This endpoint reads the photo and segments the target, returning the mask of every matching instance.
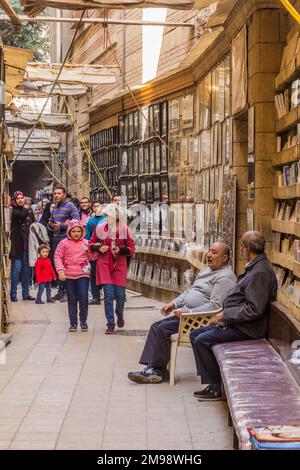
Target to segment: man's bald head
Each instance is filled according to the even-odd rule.
[[[228,265],[230,257],[230,249],[228,245],[226,243],[222,242],[216,242],[211,245],[211,246],[207,256],[208,264],[208,266],[212,269],[219,269],[227,265]]]
[[[250,250],[252,253],[256,255],[263,254],[265,250],[265,239],[262,233],[257,231],[247,231],[242,237],[242,243],[246,249]]]

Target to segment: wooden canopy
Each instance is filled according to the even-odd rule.
[[[52,7],[58,9],[62,9],[81,10],[85,8],[95,9],[96,8],[124,9],[143,8],[159,8],[164,7],[172,9],[199,9],[204,8],[216,2],[216,0],[122,0],[124,1],[116,0],[21,0],[21,4],[24,10],[25,14],[32,17],[36,16],[40,13],[47,7]]]

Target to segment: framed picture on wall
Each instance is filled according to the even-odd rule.
[[[152,177],[147,177],[146,180],[146,202],[149,203],[153,202],[153,181]]]
[[[149,144],[147,143],[143,145],[144,151],[144,172],[145,174],[149,174]]]
[[[127,146],[128,158],[128,175],[133,175],[133,148],[134,147],[130,146],[128,148]]]
[[[155,143],[153,140],[149,145],[149,170],[150,174],[154,174],[155,172]]]
[[[133,173],[134,175],[138,175],[139,171],[139,146],[137,145],[136,144],[133,148]]]
[[[191,175],[187,175],[185,181],[186,189],[185,193],[186,193],[185,201],[188,202],[194,202],[195,192],[195,176],[190,174]]]
[[[186,196],[186,186],[185,188],[186,179],[185,175],[181,174],[178,177],[178,201],[181,202],[185,202]]]
[[[178,202],[178,177],[177,175],[173,175],[169,177],[169,196],[170,202]]]
[[[169,131],[172,132],[178,131],[180,127],[180,101],[179,99],[176,99],[169,101]]]
[[[153,178],[153,198],[154,202],[159,202],[161,199],[160,188],[161,190],[160,180],[159,176],[157,176]]]
[[[167,131],[168,115],[167,113],[168,109],[168,103],[167,101],[160,104],[161,108],[160,112],[161,118],[161,134],[163,137],[167,135]]]
[[[154,129],[157,134],[160,134],[160,103],[153,105],[153,125]],[[156,136],[155,132],[154,135]]]
[[[168,151],[167,144],[161,144],[161,172],[163,173],[168,171]]]
[[[124,118],[124,137],[123,142],[124,144],[128,144],[129,140],[129,117],[130,116],[126,115],[122,118]]]
[[[142,203],[146,203],[146,181],[144,177],[140,177],[142,178],[139,178],[139,201]]]
[[[120,172],[121,176],[126,176],[128,173],[128,152],[126,147],[121,148],[121,165]]]
[[[167,175],[163,176],[160,177],[161,190],[160,188],[161,196],[161,201],[167,203],[169,200],[169,180]]]
[[[139,189],[138,178],[139,177],[135,176],[132,181],[133,189],[133,202],[138,202],[139,200]]]
[[[140,132],[139,125],[140,120],[139,117],[139,111],[135,111],[133,115],[133,121],[134,119],[133,127],[134,125],[133,135],[133,139],[134,141],[138,141],[139,140],[139,136]]]
[[[138,172],[140,175],[144,174],[144,160],[143,145],[139,145],[138,150]]]
[[[129,129],[128,134],[129,142],[132,142],[134,139],[134,114],[132,113],[130,113],[128,117],[128,123]]]
[[[160,173],[161,171],[161,142],[158,140],[156,140],[155,143],[155,173]]]
[[[182,124],[183,128],[191,128],[193,127],[194,119],[194,96],[191,94],[182,98]]]

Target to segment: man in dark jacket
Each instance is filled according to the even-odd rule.
[[[69,199],[67,196],[65,188],[61,186],[55,186],[53,194],[53,199],[56,204],[53,210],[50,218],[48,224],[48,229],[53,231],[53,251],[54,253],[58,245],[61,241],[67,237],[67,226],[66,221],[74,219],[80,220],[79,210],[75,206]],[[59,285],[58,292],[53,298],[53,300],[59,300],[63,301],[66,300],[65,291],[65,283],[59,280]]]
[[[190,335],[197,368],[197,374],[201,376],[202,384],[209,384],[202,390],[193,394],[201,401],[216,401],[221,399],[221,377],[219,367],[213,353],[212,348],[213,344],[253,339],[265,337],[267,329],[267,309],[269,302],[276,300],[277,288],[277,282],[275,273],[265,254],[265,239],[260,232],[253,231],[243,234],[241,245],[241,254],[246,261],[245,272],[239,277],[236,285],[225,298],[223,305],[223,312],[216,315],[212,318],[210,326],[194,330]]]
[[[20,278],[21,280],[23,300],[35,300],[29,293],[31,270],[28,259],[28,251],[29,229],[30,225],[35,221],[33,211],[25,205],[25,198],[22,192],[16,191],[14,194],[14,200],[15,204],[12,209],[11,228],[11,250],[10,254],[11,264],[11,301],[16,302],[17,300],[17,286]]]

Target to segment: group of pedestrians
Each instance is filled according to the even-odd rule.
[[[56,186],[53,193],[53,201],[45,202],[44,209],[37,223],[31,205],[20,190],[14,193],[13,202],[11,232],[11,301],[17,302],[17,283],[21,280],[23,300],[34,300],[38,304],[44,304],[42,297],[46,289],[46,302],[67,301],[70,323],[69,332],[77,331],[78,324],[78,312],[81,331],[88,331],[87,318],[89,304],[95,305],[100,304],[100,292],[103,287],[105,313],[107,321],[106,335],[114,333],[115,327],[115,313],[117,318],[117,327],[124,328],[124,308],[128,258],[134,254],[134,240],[126,224],[121,222],[123,210],[120,204],[121,198],[116,194],[110,203],[103,208],[98,200],[91,204],[89,199],[85,197],[80,200],[71,197],[62,186]],[[34,281],[39,286],[36,300],[29,292],[32,274],[32,268],[34,268]],[[57,293],[51,298],[51,285],[57,281]],[[89,303],[89,287],[93,297]]]

